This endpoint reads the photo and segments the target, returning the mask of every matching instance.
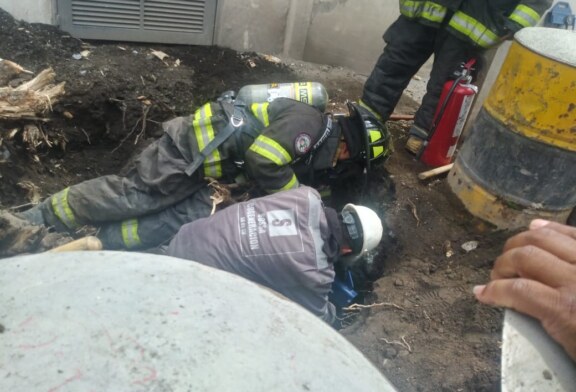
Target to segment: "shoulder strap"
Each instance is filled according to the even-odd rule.
[[[216,135],[194,159],[192,163],[186,168],[185,172],[189,177],[196,172],[196,171],[202,164],[206,158],[208,156],[221,145],[240,127],[244,124],[245,118],[244,112],[245,106],[243,102],[236,100],[234,103],[234,113],[230,116],[228,124]],[[224,113],[227,114],[220,100],[220,105]]]

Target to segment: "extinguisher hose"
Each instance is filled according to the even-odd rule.
[[[426,147],[434,135],[445,111],[448,103],[454,92],[454,91],[459,84],[466,76],[465,74],[461,74],[461,75],[457,77],[452,85],[449,90],[441,106],[437,116],[435,116],[433,124],[431,129],[427,137],[423,142],[421,147],[417,155],[417,159],[419,160],[424,152]]]

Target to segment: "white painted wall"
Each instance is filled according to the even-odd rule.
[[[0,0],[0,8],[1,8],[9,13],[16,19],[32,23],[36,23],[55,24],[55,20],[56,9],[55,0]]]
[[[369,74],[382,51],[384,44],[382,37],[384,32],[399,16],[398,1],[394,0],[315,0],[303,59],[313,62],[344,66],[364,74]]]
[[[359,73],[368,74],[371,70],[383,47],[382,35],[386,29],[399,15],[398,0],[209,0],[218,2],[218,10],[214,40],[214,44],[242,51],[253,51],[289,57],[300,60],[347,67]],[[56,0],[0,0],[0,7],[11,14],[17,19],[33,22],[56,24]],[[572,11],[576,13],[576,0],[567,0],[571,6]]]

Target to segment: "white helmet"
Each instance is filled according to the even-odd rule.
[[[346,263],[351,263],[363,256],[368,252],[376,248],[380,242],[383,234],[383,227],[382,222],[376,212],[369,208],[352,204],[346,204],[341,212],[342,220],[351,243],[352,253],[340,258]]]

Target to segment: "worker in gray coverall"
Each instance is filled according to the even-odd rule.
[[[209,215],[212,208],[211,191],[205,178],[215,179],[227,185],[246,178],[257,184],[262,191],[270,193],[297,188],[301,183],[315,185],[316,181],[342,175],[348,172],[359,174],[375,160],[382,160],[390,154],[388,131],[370,113],[354,104],[349,105],[350,115],[333,116],[323,113],[314,107],[292,99],[278,98],[270,102],[252,104],[249,108],[237,101],[225,97],[219,101],[206,103],[190,116],[176,118],[163,124],[164,134],[141,153],[126,176],[110,175],[82,182],[60,191],[32,209],[19,213],[20,217],[32,223],[55,227],[59,231],[72,230],[86,224],[99,226],[98,236],[106,249],[136,249],[155,247],[169,240],[183,224]]]
[[[273,289],[303,306],[330,324],[335,320],[335,307],[327,300],[335,277],[334,262],[351,264],[379,244],[383,233],[382,221],[374,211],[366,207],[347,204],[340,213],[323,205],[319,193],[313,188],[302,186],[295,190],[286,191],[233,205],[207,218],[197,220],[183,226],[172,240],[167,249],[167,255],[183,258],[233,273]]]

